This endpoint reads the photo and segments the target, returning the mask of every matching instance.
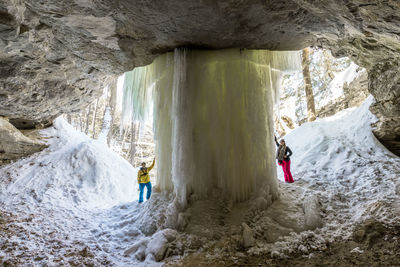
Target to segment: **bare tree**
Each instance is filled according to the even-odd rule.
[[[309,60],[310,52],[310,48],[304,48],[302,52],[302,66],[304,81],[306,98],[307,102],[308,120],[309,121],[314,121],[316,118],[315,106],[312,86],[310,74],[310,58]]]
[[[110,146],[110,140],[111,142],[113,124],[114,122],[113,109],[115,109],[116,95],[116,87],[117,79],[112,79],[108,86],[106,102],[105,109],[104,108],[102,127],[97,140],[101,140],[103,142],[107,143],[108,146]]]
[[[129,154],[129,160],[132,165],[134,165],[134,156],[136,153],[136,141],[135,143],[136,135],[136,126],[132,119],[131,126],[131,134]]]
[[[117,85],[117,78],[113,79],[112,80],[109,88],[110,90],[110,94],[109,98],[108,105],[110,109],[111,120],[110,123],[110,127],[109,131],[107,135],[107,143],[109,146],[112,138],[113,126],[115,118],[116,101]]]
[[[96,124],[97,112],[99,100],[99,97],[96,101],[93,115],[92,124],[92,136],[93,140],[95,138],[96,130]]]
[[[89,107],[87,109],[86,115],[85,130],[85,134],[88,134],[89,128],[89,121],[91,110],[91,105],[89,105]]]
[[[78,117],[79,115],[79,128],[82,133],[83,131],[83,121],[82,116],[79,112]]]
[[[121,128],[123,133],[122,136],[123,136],[122,139],[121,151],[123,151],[125,147],[126,140],[128,136],[128,134],[131,130],[131,125],[129,125],[128,128],[122,127]]]
[[[71,116],[70,114],[67,114],[67,121],[70,125],[72,123]]]
[[[331,64],[330,57],[327,50],[323,49],[322,50],[322,51],[324,59],[325,70],[326,72],[330,78],[330,79],[334,79],[334,77],[335,77],[333,73]]]

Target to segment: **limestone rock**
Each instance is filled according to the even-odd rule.
[[[245,223],[242,223],[243,233],[242,232],[243,238],[243,244],[245,248],[248,248],[254,246],[255,243],[254,234],[253,230]]]
[[[32,128],[38,125],[48,125],[58,115],[79,110],[101,94],[110,77],[149,63],[157,56],[178,47],[195,47],[217,49],[236,47],[278,50],[293,50],[315,45],[330,49],[336,57],[349,56],[359,65],[368,69],[370,77],[369,90],[377,100],[372,110],[379,119],[375,132],[376,136],[397,153],[400,120],[399,113],[399,67],[400,3],[394,0],[384,1],[332,0],[310,1],[299,0],[237,1],[153,1],[123,0],[116,2],[112,0],[95,1],[77,0],[47,0],[43,1],[31,0],[14,1],[0,0],[0,115],[9,117],[11,123],[20,128]]]
[[[360,106],[363,102],[368,96],[369,95],[368,88],[368,73],[365,69],[359,70],[358,68],[358,74],[356,78],[348,84],[345,84],[343,88],[345,97],[345,101],[347,105],[347,107],[353,107]]]
[[[374,125],[374,133],[379,140],[390,150],[395,154],[400,155],[400,72],[399,74],[400,64],[399,60],[387,61],[376,64],[369,72],[369,90],[375,98],[375,103],[370,107],[371,112],[377,116],[378,120]]]
[[[23,134],[4,118],[0,117],[0,165],[16,159],[33,154],[42,150],[47,146],[40,143],[23,135]]]

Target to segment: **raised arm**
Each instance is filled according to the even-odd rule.
[[[155,164],[155,159],[154,157],[152,165],[149,167],[148,166],[148,171],[149,173],[154,166]]]
[[[278,148],[279,146],[279,144],[277,140],[276,136],[274,136],[275,143]]]

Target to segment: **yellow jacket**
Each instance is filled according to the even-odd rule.
[[[153,162],[151,166],[147,168],[142,169],[139,169],[137,178],[138,180],[138,184],[142,183],[146,183],[150,182],[150,178],[149,173],[154,166],[155,164],[155,160],[153,160]]]

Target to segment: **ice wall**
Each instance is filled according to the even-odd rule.
[[[157,146],[158,184],[161,190],[174,190],[179,204],[184,207],[189,196],[196,198],[203,198],[215,193],[235,201],[243,201],[253,197],[263,197],[270,204],[277,196],[277,190],[273,136],[272,107],[281,70],[300,69],[299,53],[295,52],[275,52],[263,50],[244,50],[234,49],[209,51],[203,50],[180,50],[159,57],[147,67],[146,78],[141,78],[147,83],[140,85],[149,90],[152,86],[154,95],[154,127]],[[145,101],[137,97],[136,102]]]

